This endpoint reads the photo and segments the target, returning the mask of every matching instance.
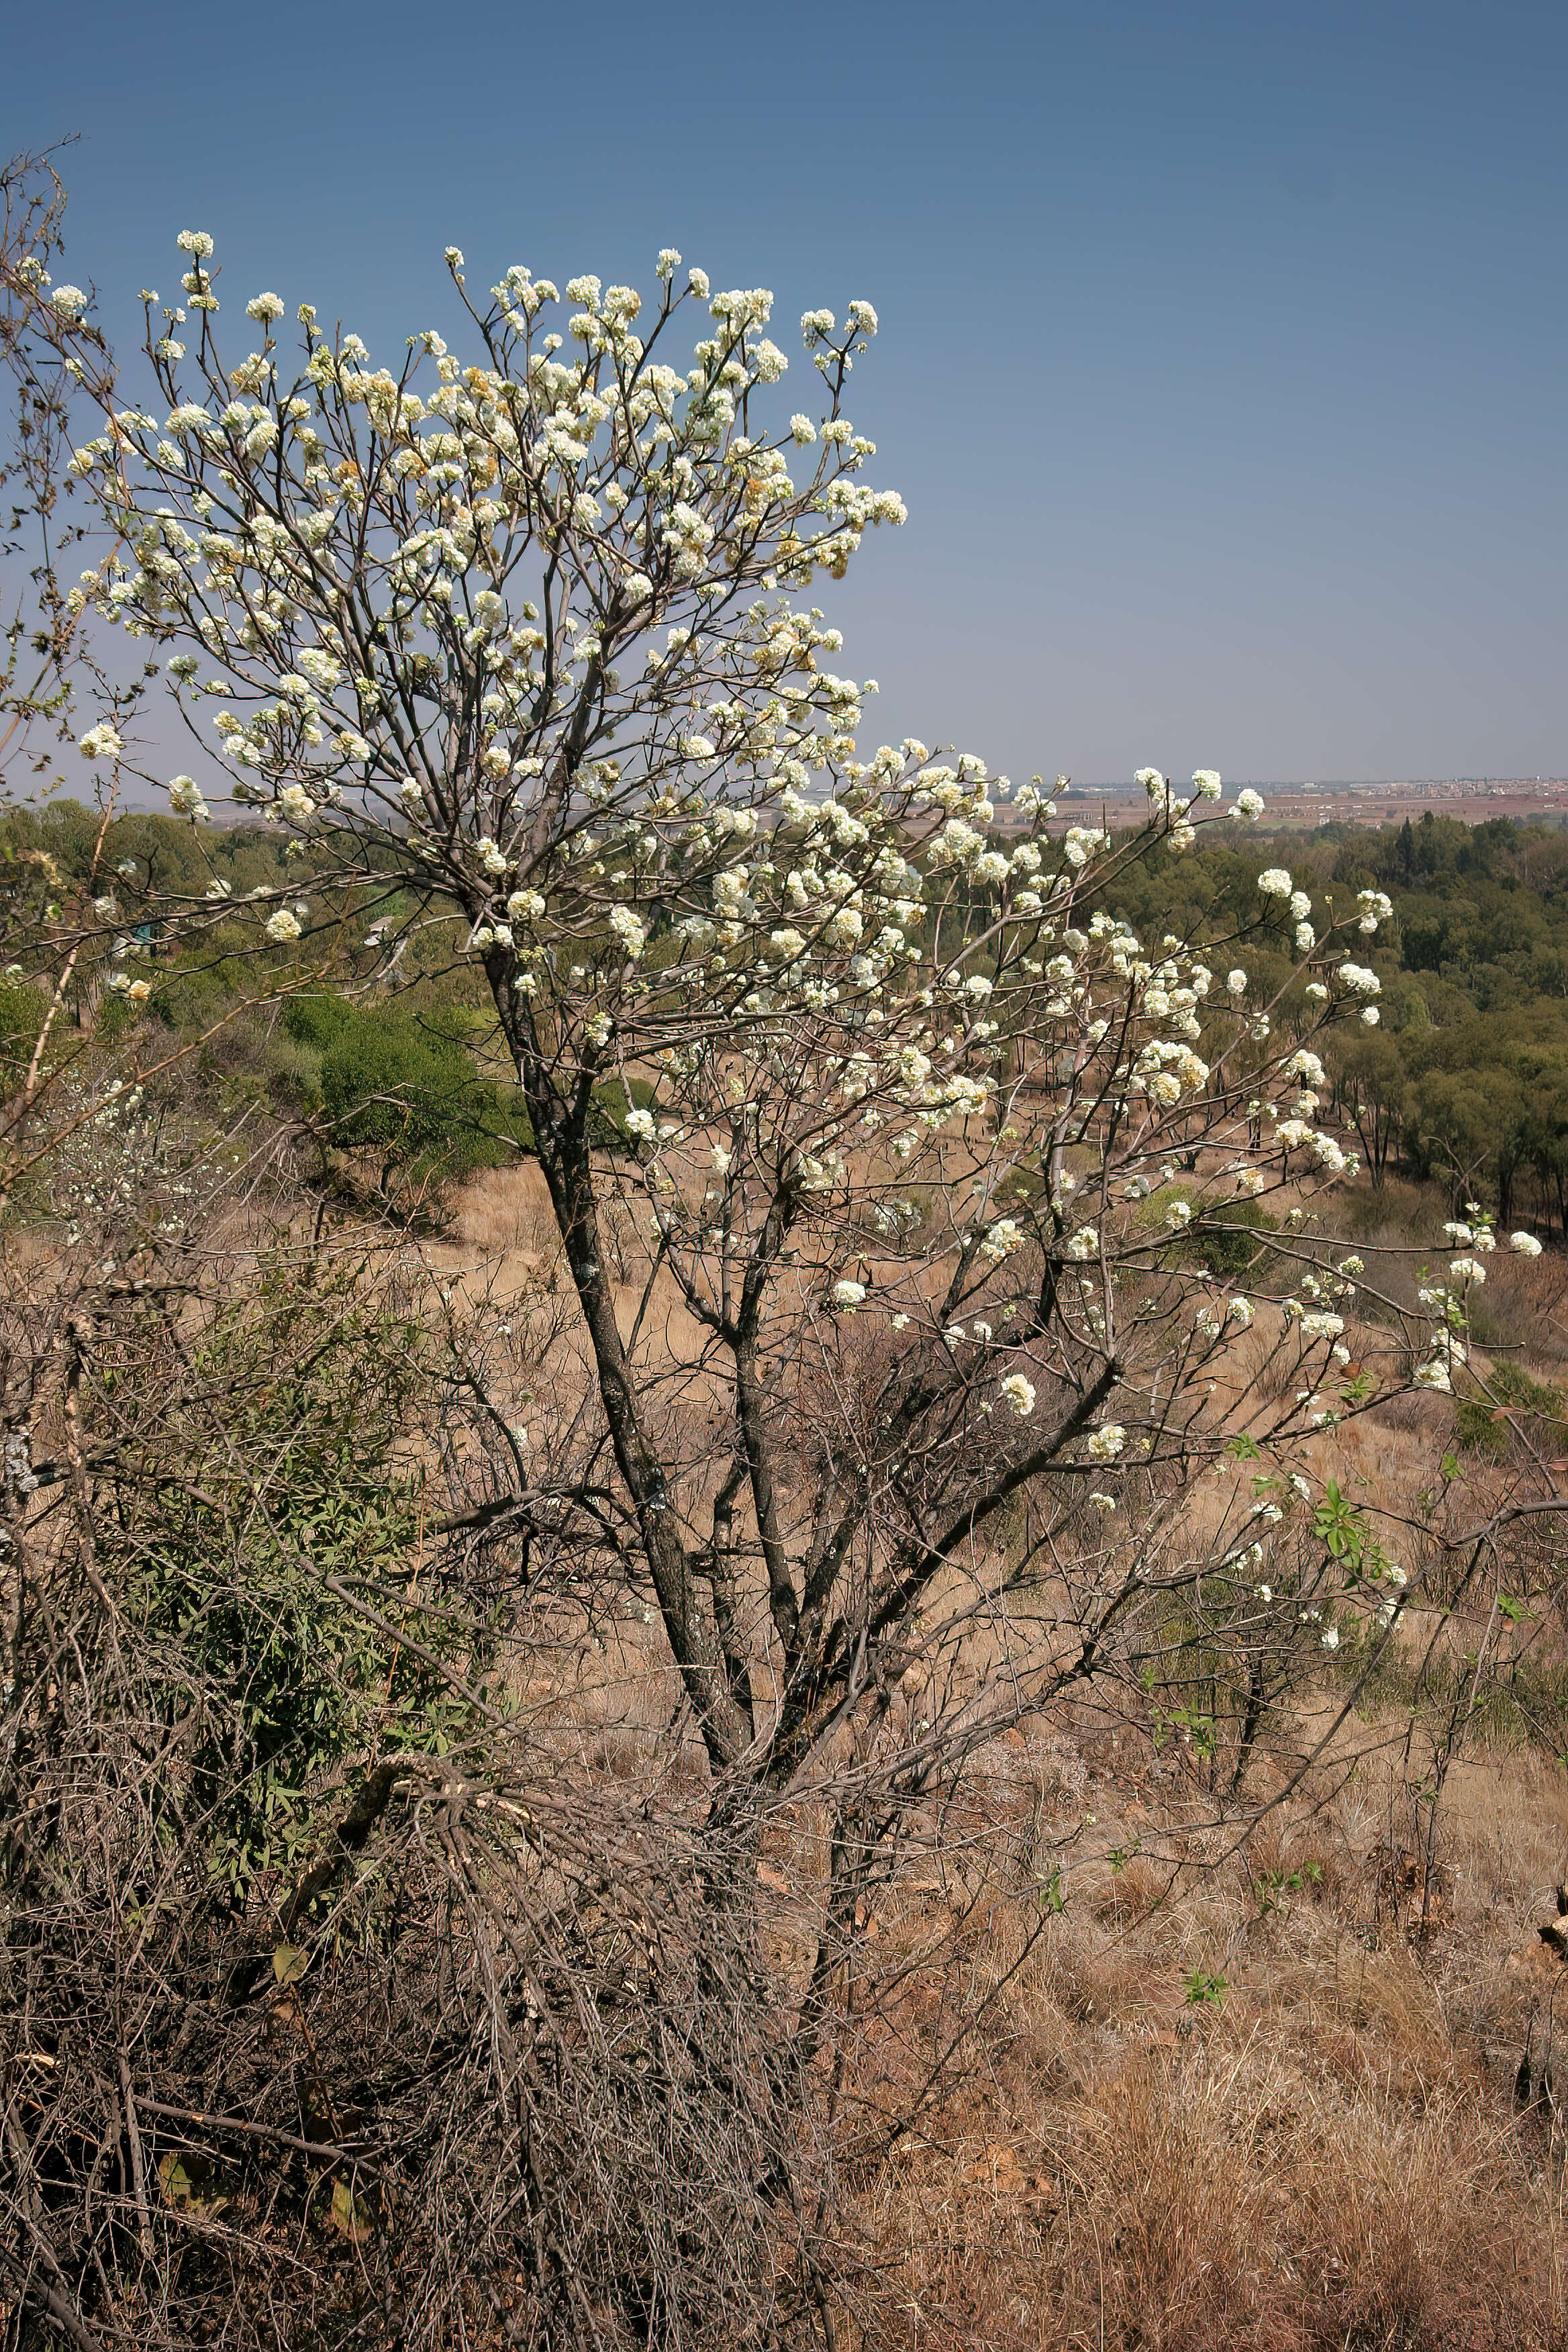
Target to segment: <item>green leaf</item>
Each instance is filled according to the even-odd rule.
[[[275,1980],[280,1985],[291,1984],[301,1979],[309,1966],[310,1955],[305,1948],[282,1943],[276,1948],[271,1958]]]
[[[331,2225],[355,2243],[362,2243],[374,2234],[374,2223],[363,2197],[357,2197],[346,2183],[334,2178],[330,2217]]]

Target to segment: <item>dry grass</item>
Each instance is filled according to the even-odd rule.
[[[1560,1378],[1568,1362],[1568,1260],[1554,1253],[1533,1260],[1498,1254],[1495,1280],[1489,1278],[1484,1305],[1477,1307],[1476,1333],[1477,1340],[1492,1350],[1542,1368],[1550,1378]]]
[[[559,1235],[542,1173],[534,1160],[522,1160],[514,1166],[480,1171],[457,1192],[454,1203],[454,1234],[459,1247],[481,1259],[492,1259],[516,1251],[536,1265],[552,1265],[561,1254]]]
[[[1380,1895],[1386,1807],[1377,1788],[1352,1780],[1321,1816],[1279,1808],[1246,1838],[1184,1820],[1179,1801],[1131,1859],[1108,1857],[1135,1798],[1100,1745],[1096,1770],[1019,1748],[987,1778],[987,1796],[1016,1824],[1030,1783],[1095,1809],[1066,1877],[1067,1906],[1040,1934],[1037,1907],[1015,1873],[973,1907],[941,2002],[906,2019],[910,2052],[984,1999],[982,2059],[924,2126],[863,2173],[847,2220],[874,2271],[842,2337],[857,2352],[1041,2352],[1048,2346],[1188,2352],[1251,2346],[1262,2352],[1473,2352],[1503,2343],[1537,2352],[1568,2345],[1562,2153],[1543,2109],[1515,2110],[1512,2078],[1528,2035],[1543,2050],[1548,1984],[1532,1927],[1568,1860],[1568,1794],[1560,1773],[1529,1754],[1490,1755],[1456,1774],[1443,1836],[1449,1899],[1436,1933],[1417,1950],[1390,1921]],[[1216,2000],[1191,1997],[1196,1976],[1225,1981]],[[889,1929],[913,1939],[913,1909]],[[1560,1998],[1568,2042],[1568,1968]]]
[[[840,2312],[840,2352],[1568,2352],[1563,2151],[1547,2109],[1514,2106],[1514,2078],[1526,2046],[1568,2075],[1568,1969],[1547,1958],[1533,1932],[1568,1864],[1568,1785],[1561,1769],[1524,1748],[1478,1754],[1450,1775],[1437,1841],[1442,1898],[1418,1947],[1398,1887],[1412,1812],[1398,1759],[1404,1724],[1352,1722],[1293,1798],[1252,1824],[1226,1822],[1179,1764],[1155,1764],[1084,1700],[994,1743],[921,1832],[928,1842],[866,1930],[896,1990],[868,2019],[843,2105],[843,2200],[832,2231],[865,2286]],[[586,1770],[637,1789],[700,1763],[669,1751],[670,1692],[629,1628],[582,1664],[564,1715]],[[1412,1574],[1426,1564],[1423,1495],[1453,1406],[1424,1396],[1324,1433],[1317,1465],[1372,1507]],[[783,1985],[800,1970],[824,1867],[822,1827],[806,1809],[765,1845],[763,1952]],[[545,1279],[557,1245],[537,1170],[481,1176],[461,1196],[458,1244],[478,1259],[521,1255]],[[1549,1378],[1568,1276],[1499,1257],[1487,1301]],[[1416,1188],[1388,1185],[1358,1243],[1379,1288],[1413,1291],[1405,1247],[1433,1206]],[[1256,1759],[1248,1789],[1266,1795],[1338,1711],[1325,1703],[1280,1728],[1279,1754]],[[886,2127],[968,2027],[964,2070],[889,2151]],[[1264,1317],[1247,1370],[1271,1397],[1298,1383]],[[661,1344],[679,1345],[679,1302],[660,1297]]]
[[[866,2207],[899,2285],[852,2338],[860,2347],[1020,2352],[1026,2347],[1110,2346],[1142,2352],[1205,2352],[1236,2345],[1302,2352],[1344,2347],[1544,2347],[1562,2342],[1561,2200],[1549,2186],[1531,2182],[1521,2137],[1506,2127],[1479,2135],[1464,2101],[1441,2091],[1415,2106],[1367,2081],[1349,2089],[1312,2080],[1258,2037],[1240,2044],[1219,2033],[1138,2052],[1086,2096],[1066,2102],[1042,2132],[925,2148],[891,2162]]]

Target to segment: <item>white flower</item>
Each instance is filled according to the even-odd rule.
[[[1077,1262],[1085,1262],[1097,1256],[1099,1248],[1099,1234],[1093,1226],[1085,1226],[1079,1229],[1070,1238],[1066,1246],[1066,1255],[1068,1259]]]
[[[1380,1022],[1380,1012],[1377,1006],[1370,1004],[1363,1008],[1360,1017],[1363,1024],[1370,1028],[1377,1026]]]
[[[907,1312],[900,1311],[892,1315],[890,1318],[890,1326],[895,1330],[901,1330],[907,1327],[910,1318]]]
[[[1191,1204],[1184,1199],[1175,1199],[1168,1204],[1165,1211],[1165,1221],[1172,1229],[1179,1231],[1190,1223],[1192,1213]]]
[[[852,1279],[841,1279],[833,1286],[832,1302],[836,1309],[844,1312],[852,1312],[863,1304],[867,1294],[865,1286]]]
[[[1221,791],[1221,777],[1215,771],[1199,770],[1193,772],[1192,782],[1198,797],[1207,800],[1218,800]]]
[[[647,1109],[637,1108],[628,1112],[624,1122],[626,1133],[638,1142],[652,1143],[656,1136],[656,1123],[652,1115]]]
[[[1510,1247],[1514,1253],[1528,1257],[1539,1257],[1542,1254],[1542,1243],[1532,1234],[1524,1231],[1518,1231],[1510,1235]]]
[[[1263,814],[1265,804],[1260,795],[1249,788],[1240,792],[1230,812],[1232,817],[1244,817],[1254,822]]]
[[[179,775],[171,780],[167,787],[172,813],[177,815],[188,816],[197,821],[205,820],[209,814],[207,804],[193,779],[186,775]]]
[[[1248,984],[1248,975],[1244,970],[1238,968],[1231,970],[1227,974],[1226,984],[1228,992],[1236,997],[1244,993]]]
[[[88,298],[85,292],[75,285],[64,284],[54,288],[48,298],[51,306],[61,318],[73,322],[86,311]]]
[[[1256,1596],[1263,1604],[1268,1605],[1273,1599],[1271,1587],[1265,1583],[1258,1585],[1256,1589]]]
[[[1036,1391],[1032,1383],[1021,1373],[1014,1373],[1001,1383],[1001,1393],[1011,1408],[1016,1417],[1021,1420],[1028,1418],[1035,1409]]]
[[[1089,1436],[1086,1449],[1090,1459],[1100,1462],[1115,1460],[1122,1452],[1127,1440],[1124,1426],[1112,1423],[1100,1424]]]
[[[1440,1358],[1419,1366],[1415,1372],[1415,1384],[1424,1389],[1441,1393],[1453,1393],[1447,1366]]]
[[[1302,1316],[1300,1326],[1301,1337],[1309,1340],[1341,1338],[1344,1328],[1342,1317],[1329,1313],[1310,1313]]]
[[[1341,984],[1353,993],[1371,996],[1380,993],[1381,983],[1376,974],[1369,969],[1347,961],[1339,967],[1336,975]]]
[[[1450,1221],[1446,1223],[1443,1228],[1445,1238],[1450,1245],[1457,1247],[1468,1247],[1475,1238],[1471,1226],[1466,1223]]]
[[[1293,887],[1289,870],[1280,867],[1270,867],[1259,873],[1257,882],[1257,887],[1260,895],[1289,898]]]
[[[185,230],[178,234],[175,242],[179,249],[198,259],[210,257],[214,250],[214,241],[209,233]]]
[[[265,292],[251,299],[246,306],[246,313],[252,320],[264,325],[269,324],[284,315],[285,305],[280,298],[274,292]]]
[[[792,438],[797,445],[805,446],[815,443],[817,437],[816,427],[811,419],[804,414],[797,413],[790,419],[790,431]]]
[[[1330,1628],[1321,1634],[1321,1646],[1331,1652],[1338,1648],[1340,1637],[1336,1629]]]
[[[100,722],[87,731],[80,740],[79,748],[83,757],[89,760],[100,758],[113,760],[121,756],[124,747],[117,730],[108,722]]]
[[[633,910],[624,905],[617,905],[611,909],[609,919],[610,927],[620,942],[628,961],[635,961],[641,956],[647,942],[647,935],[643,926]]]
[[[1114,1512],[1118,1507],[1116,1497],[1100,1490],[1095,1490],[1090,1492],[1087,1499],[1091,1507],[1107,1514]]]
[[[1486,1277],[1484,1268],[1477,1258],[1468,1256],[1459,1256],[1451,1261],[1449,1269],[1450,1276],[1458,1283],[1469,1283],[1479,1286],[1484,1284]]]
[[[266,936],[274,943],[282,944],[297,940],[301,935],[301,926],[293,913],[287,907],[277,910],[268,919],[265,926]]]

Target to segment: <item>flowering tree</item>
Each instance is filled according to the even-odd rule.
[[[1271,866],[1233,938],[1141,940],[1107,907],[1124,860],[1189,853],[1204,826],[1256,821],[1258,795],[1143,771],[1148,824],[1130,841],[1063,822],[1050,798],[910,740],[861,753],[867,682],[837,674],[840,639],[806,596],[903,506],[862,478],[875,451],[843,412],[875,312],[805,314],[814,393],[788,417],[764,291],[720,292],[663,254],[656,303],[586,277],[557,289],[513,268],[479,303],[448,253],[472,357],[421,332],[392,373],[303,308],[298,354],[284,355],[276,295],[248,302],[258,349],[220,353],[211,239],[186,234],[183,303],[148,299],[147,383],[126,405],[81,288],[49,282],[47,249],[12,257],[5,280],[17,319],[100,417],[72,463],[108,526],[108,549],[60,611],[110,621],[165,656],[191,768],[171,778],[138,759],[118,705],[79,738],[96,772],[166,784],[174,813],[200,824],[221,793],[284,830],[312,881],[256,895],[257,957],[292,965],[351,904],[387,972],[412,930],[445,927],[483,971],[549,1189],[579,1320],[549,1332],[493,1318],[452,1379],[484,1467],[445,1533],[523,1556],[513,1580],[592,1622],[631,1601],[705,1752],[704,1797],[586,1810],[477,1681],[493,1627],[475,1621],[454,1664],[452,1575],[417,1654],[401,1599],[333,1570],[332,1599],[391,1647],[359,1681],[378,1691],[406,1648],[437,1678],[465,1747],[443,1764],[389,1727],[327,1860],[279,1906],[291,1934],[315,1934],[398,1799],[438,1917],[464,1915],[464,2029],[491,2053],[480,2100],[467,2043],[437,2036],[440,2094],[527,2128],[485,2144],[497,2210],[531,2217],[535,2290],[555,2336],[710,2341],[788,2184],[841,1969],[863,1958],[864,1902],[923,1798],[980,1743],[1090,1677],[1162,1685],[1165,1726],[1214,1738],[1179,1691],[1189,1654],[1234,1662],[1237,1780],[1268,1705],[1347,1628],[1387,1626],[1407,1594],[1390,1553],[1344,1523],[1315,1465],[1322,1432],[1408,1379],[1447,1388],[1490,1235],[1476,1218],[1415,1326],[1374,1300],[1384,1336],[1346,1328],[1364,1269],[1317,1229],[1319,1195],[1356,1163],[1322,1120],[1321,1029],[1376,1023],[1378,892],[1335,913]],[[787,2019],[759,2004],[752,1921],[762,1826],[803,1794],[823,1807],[827,1867]],[[443,2190],[419,2209],[426,2251],[481,2204],[428,2100],[397,2134]],[[626,1971],[681,2064],[657,2077],[616,2008]],[[1246,961],[1252,937],[1292,953],[1291,986],[1265,1001]],[[314,1591],[317,1559],[268,1523],[268,1570]],[[516,1391],[556,1382],[546,1444],[524,1444]],[[690,2189],[707,2200],[716,2301],[700,2305]],[[176,1444],[189,1366],[171,1324],[168,1427]],[[291,2145],[345,2165],[331,2113]],[[83,1454],[80,1576],[100,1576]],[[675,2199],[659,2228],[635,2226],[650,2183]],[[603,2154],[632,2114],[639,2170]],[[602,2306],[644,2295],[620,2336]],[[382,2062],[343,2070],[358,2101]],[[673,1861],[644,1840],[655,1807]]]
[[[304,305],[296,358],[276,339],[281,299],[252,299],[258,348],[220,357],[211,238],[185,233],[183,304],[146,303],[155,408],[124,405],[81,328],[88,297],[35,274],[34,298],[104,423],[71,462],[100,499],[115,547],[72,596],[163,646],[198,771],[168,782],[171,807],[199,821],[221,773],[233,798],[335,854],[336,881],[416,894],[416,923],[459,917],[523,1092],[587,1334],[616,1482],[610,1571],[646,1577],[716,1777],[743,1786],[795,1781],[838,1727],[886,1710],[900,1678],[958,1689],[941,1664],[982,1608],[1007,1614],[1073,1535],[1094,1567],[1070,1582],[1071,1646],[1051,1642],[1006,1684],[1014,1708],[1098,1662],[1145,1580],[1144,1548],[1201,1466],[1238,1433],[1232,1360],[1254,1321],[1250,1300],[1205,1267],[1205,1241],[1234,1203],[1283,1187],[1296,1224],[1347,1155],[1316,1120],[1323,1072],[1310,1043],[1274,1034],[1238,964],[1217,990],[1206,955],[1173,938],[1149,947],[1097,908],[1123,845],[1055,818],[1052,802],[910,740],[860,755],[866,683],[833,670],[841,639],[803,595],[816,574],[842,575],[868,525],[902,520],[902,502],[862,479],[875,449],[844,413],[852,370],[878,324],[868,303],[802,320],[816,395],[786,418],[766,291],[718,292],[666,251],[651,314],[631,289],[572,279],[563,337],[555,285],[514,267],[478,302],[455,248],[446,257],[478,356],[418,333],[395,373]],[[1258,924],[1287,928],[1319,1020],[1377,1018],[1377,980],[1279,867],[1259,875]],[[1265,1412],[1276,1456],[1353,1401],[1317,1397],[1348,1356],[1330,1302],[1291,1303],[1273,1336],[1300,1358],[1295,1402]],[[678,1294],[694,1339],[676,1354],[616,1293],[605,1216],[618,1197],[647,1232],[647,1296]],[[1149,835],[1180,856],[1219,813],[1220,778],[1203,771],[1184,793],[1148,770]],[[621,1155],[591,1149],[590,1113],[607,1078],[640,1095]],[[289,946],[311,919],[280,904],[257,909],[268,940]],[[1363,890],[1347,927],[1373,934],[1387,901]],[[97,761],[130,757],[111,727],[82,741]],[[992,1725],[971,1691],[943,1729]],[[689,366],[668,363],[689,316],[701,321]],[[1222,821],[1256,820],[1262,802],[1243,792]],[[942,1740],[911,1748],[916,1780]]]

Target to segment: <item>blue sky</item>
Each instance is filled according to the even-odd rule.
[[[110,331],[132,332],[140,286],[175,287],[179,228],[212,230],[230,296],[268,287],[357,329],[383,360],[418,325],[451,326],[441,247],[461,244],[477,286],[516,259],[561,280],[584,270],[651,288],[656,249],[672,243],[721,284],[771,285],[791,352],[803,308],[871,299],[883,323],[849,407],[911,520],[871,538],[850,581],[819,592],[847,635],[843,667],[881,681],[877,732],[959,742],[1002,769],[1106,781],[1145,762],[1247,779],[1568,772],[1564,266],[1568,9],[1522,1],[1088,0],[963,9],[860,0],[752,12],[703,0],[678,10],[279,0],[267,11],[8,4],[0,145],[37,146],[72,132],[69,275],[97,283]]]

